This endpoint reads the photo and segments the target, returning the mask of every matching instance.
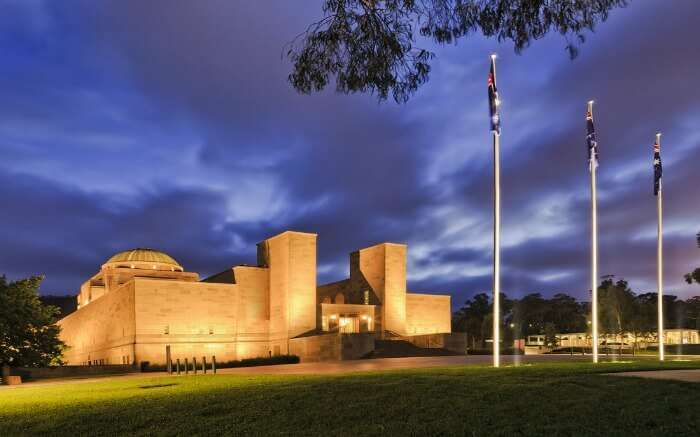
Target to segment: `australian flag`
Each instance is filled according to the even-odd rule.
[[[498,93],[496,85],[495,64],[495,56],[492,56],[487,82],[488,86],[489,107],[490,113],[490,131],[500,134],[500,117],[498,108],[500,103],[498,96]]]
[[[660,183],[662,175],[662,164],[660,156],[660,146],[658,140],[653,144],[654,157],[653,161],[654,173],[654,195],[657,196],[660,190]]]
[[[598,166],[598,151],[592,112],[592,105],[589,104],[586,116],[587,126],[587,141],[588,149],[589,171],[591,171]]]

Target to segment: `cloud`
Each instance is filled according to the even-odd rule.
[[[601,147],[599,181],[600,271],[625,277],[637,291],[654,288],[655,205],[651,190],[651,144],[656,130],[663,130],[667,287],[686,296],[696,291],[680,282],[682,273],[700,263],[693,236],[699,228],[700,204],[693,201],[700,177],[695,164],[700,158],[700,139],[693,124],[700,110],[694,79],[700,72],[696,1],[679,1],[664,10],[649,2],[618,10],[588,38],[577,61],[568,60],[559,35],[544,38],[518,57],[495,41],[474,36],[456,46],[438,47],[431,80],[407,105],[377,104],[372,96],[334,94],[332,90],[309,96],[298,95],[285,80],[290,68],[283,54],[285,44],[321,14],[317,3],[213,1],[202,3],[90,1],[70,4],[12,2],[12,21],[1,17],[0,47],[7,56],[0,87],[5,104],[0,110],[0,192],[10,214],[0,217],[7,251],[0,254],[0,264],[12,275],[47,272],[46,292],[63,292],[77,288],[113,252],[127,247],[150,245],[169,252],[187,268],[207,275],[237,262],[254,262],[254,243],[287,228],[319,233],[319,282],[338,279],[347,274],[348,252],[387,240],[409,244],[409,288],[416,291],[451,292],[455,306],[473,294],[491,289],[491,143],[487,129],[485,79],[487,54],[499,50],[499,86],[504,98],[502,147],[503,289],[514,296],[536,291],[546,294],[563,291],[585,299],[588,287],[588,185],[583,111],[586,100],[596,98],[596,121]]]

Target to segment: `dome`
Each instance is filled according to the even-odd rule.
[[[146,248],[136,248],[129,250],[120,252],[114,255],[106,261],[103,267],[119,267],[142,268],[162,270],[170,270],[183,271],[183,267],[173,258],[167,254],[157,250]]]

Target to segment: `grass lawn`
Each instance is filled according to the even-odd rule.
[[[660,368],[700,368],[700,362],[670,362],[660,365],[649,359],[630,363],[545,363],[497,369],[473,366],[408,370],[325,376],[262,376],[218,375],[120,379],[85,383],[77,382],[0,390],[0,436],[41,435],[221,435],[340,435],[355,436],[378,435],[460,435],[493,436],[542,435],[589,436],[612,435],[625,436],[660,435],[679,436],[698,435],[700,428],[700,384],[606,376],[599,373]]]

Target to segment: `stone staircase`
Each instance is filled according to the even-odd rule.
[[[425,348],[419,347],[406,340],[394,339],[377,340],[375,342],[375,350],[364,356],[364,358],[388,358],[409,357],[432,356],[461,355],[457,353],[443,348]]]

